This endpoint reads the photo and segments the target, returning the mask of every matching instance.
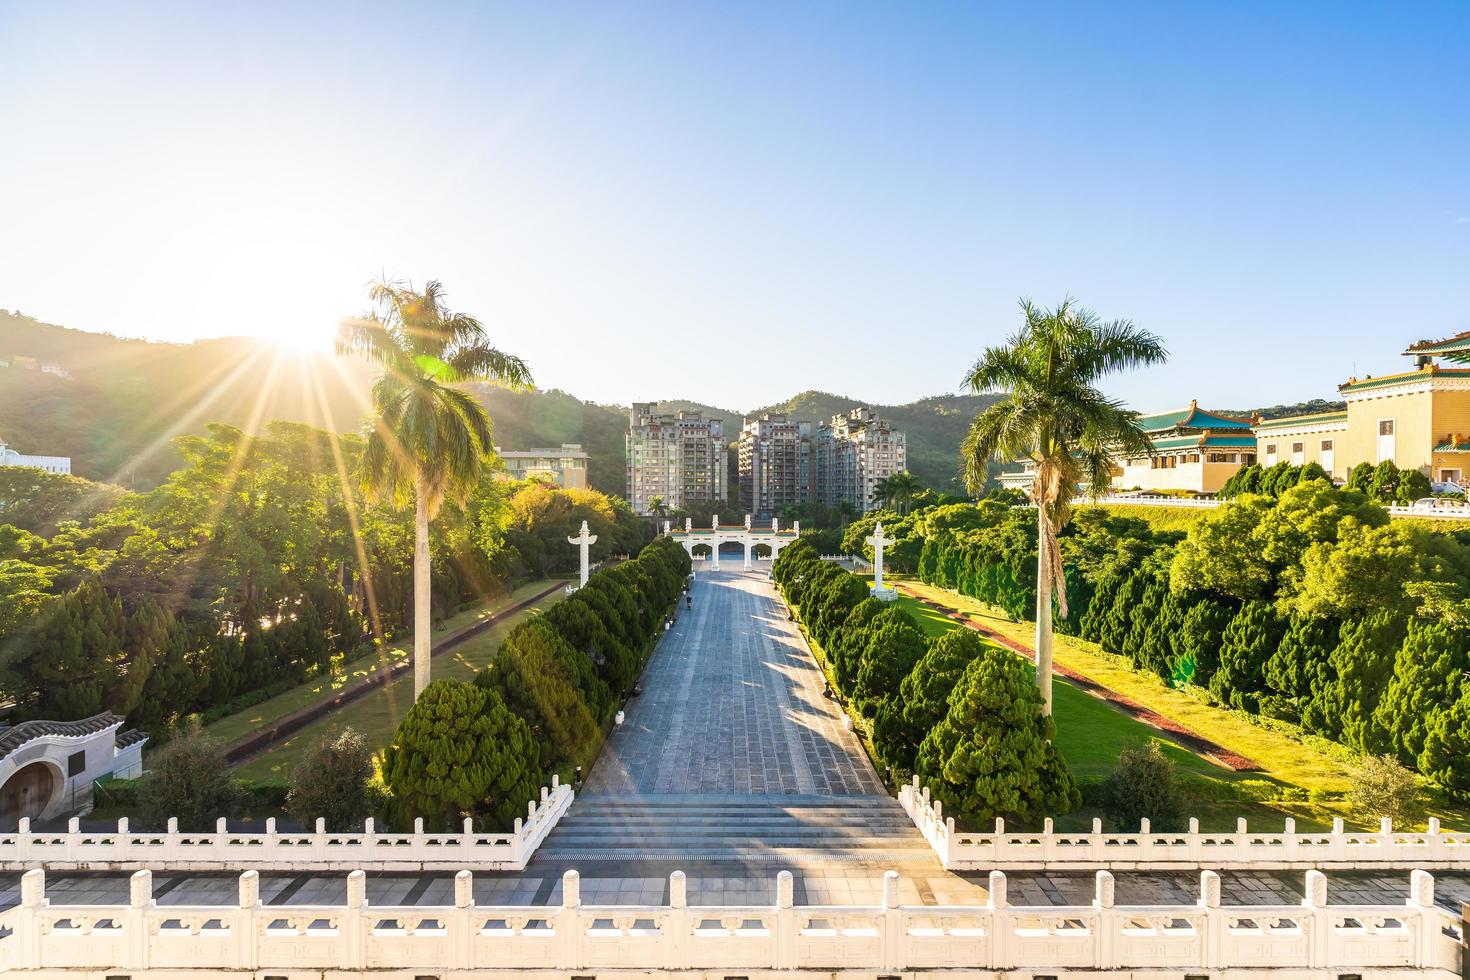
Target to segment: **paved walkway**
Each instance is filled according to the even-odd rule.
[[[634,703],[623,726],[614,733],[585,786],[582,796],[644,797],[665,794],[806,795],[833,796],[885,793],[855,736],[844,729],[841,708],[823,696],[824,679],[763,571],[699,571],[693,591],[693,609],[682,614],[642,677],[643,694]]]

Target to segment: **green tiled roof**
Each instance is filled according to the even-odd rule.
[[[1255,448],[1256,442],[1254,435],[1190,435],[1151,440],[1154,449],[1162,451],[1192,448]]]
[[[1329,411],[1318,413],[1303,415],[1284,417],[1261,421],[1253,427],[1258,430],[1273,428],[1286,428],[1298,426],[1334,422],[1345,422],[1347,417],[1346,411]]]
[[[1445,442],[1434,447],[1433,452],[1440,453],[1470,453],[1470,442]]]
[[[1470,331],[1466,331],[1445,339],[1437,341],[1423,341],[1413,344],[1404,351],[1405,354],[1440,354],[1470,352]]]
[[[1405,383],[1417,379],[1431,376],[1429,372],[1420,370],[1406,372],[1347,382],[1339,386],[1339,391],[1355,391]]]
[[[1147,432],[1157,432],[1179,427],[1219,429],[1248,429],[1251,423],[1247,420],[1220,415],[1193,406],[1175,411],[1141,416],[1138,423],[1140,428]]]

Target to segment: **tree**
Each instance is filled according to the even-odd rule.
[[[1182,627],[1174,640],[1175,659],[1171,676],[1177,684],[1191,683],[1207,688],[1219,664],[1219,654],[1224,632],[1233,618],[1232,609],[1209,597],[1202,597],[1191,604],[1184,618]]]
[[[1400,472],[1392,459],[1384,459],[1374,470],[1367,491],[1373,497],[1381,501],[1392,502],[1395,498],[1400,478]]]
[[[491,346],[478,319],[445,308],[441,283],[431,280],[420,293],[404,283],[377,281],[368,292],[376,310],[366,317],[343,321],[336,344],[339,354],[363,354],[382,370],[373,388],[373,418],[362,456],[362,481],[369,499],[389,498],[402,507],[412,498],[414,505],[414,691],[418,698],[429,684],[431,647],[429,523],[446,498],[463,502],[479,482],[493,448],[490,417],[469,392],[451,386],[457,382],[478,380],[529,387],[531,375],[522,361]]]
[[[1131,743],[1124,746],[1119,755],[1117,765],[1105,784],[1105,812],[1120,832],[1135,832],[1144,817],[1150,820],[1152,829],[1166,831],[1179,829],[1184,810],[1182,793],[1178,784],[1175,764],[1162,751],[1157,741],[1151,740],[1144,743]]]
[[[600,736],[597,721],[564,665],[581,658],[548,624],[535,618],[513,632],[499,647],[493,663],[475,678],[475,685],[500,694],[508,708],[528,724],[534,743],[542,749],[539,768],[546,770],[590,764]],[[605,692],[605,685],[593,675],[590,680]]]
[[[1334,681],[1320,693],[1320,707],[1316,709],[1323,721],[1319,730],[1338,738],[1350,748],[1363,754],[1380,754],[1391,749],[1391,740],[1375,717],[1376,708],[1390,678],[1397,653],[1403,643],[1406,626],[1404,618],[1389,611],[1380,612],[1342,624],[1338,643],[1328,658]]]
[[[968,666],[987,646],[975,631],[957,627],[930,641],[926,652],[900,684],[900,697],[887,706],[893,709],[880,715],[874,726],[875,746],[884,762],[906,771],[913,769],[919,747],[927,735],[947,714],[950,698]]]
[[[329,831],[343,831],[362,826],[364,819],[373,814],[379,801],[371,783],[373,772],[372,755],[362,734],[348,726],[322,738],[291,773],[286,809],[305,826],[311,826],[317,818],[323,818]]]
[[[231,816],[241,796],[218,744],[202,735],[196,723],[150,756],[149,767],[139,786],[139,816],[145,826],[162,829],[170,817],[177,818],[180,829],[194,831],[212,828],[218,818]]]
[[[904,470],[884,478],[876,484],[872,495],[873,501],[891,509],[902,515],[908,514],[915,498],[924,488],[921,482],[908,471]]]
[[[450,829],[462,815],[484,815],[488,826],[504,830],[537,791],[540,774],[533,769],[538,756],[526,723],[508,710],[498,692],[485,690],[473,684],[442,679],[431,684],[407,712],[384,756],[383,775],[400,823],[420,816],[434,829]]]
[[[1245,604],[1233,618],[1223,633],[1220,650],[1220,663],[1210,682],[1210,690],[1220,700],[1240,710],[1255,713],[1259,706],[1259,696],[1265,685],[1265,665],[1280,641],[1282,630],[1281,622],[1270,605],[1261,601],[1252,601]]]
[[[1354,810],[1368,821],[1386,817],[1396,825],[1407,823],[1418,817],[1420,810],[1419,802],[1421,793],[1418,777],[1401,766],[1392,755],[1366,756],[1353,776],[1349,798]]]
[[[1284,635],[1265,665],[1264,680],[1273,697],[1271,715],[1304,722],[1313,693],[1324,688],[1329,681],[1329,659],[1339,633],[1338,623],[1331,620],[1297,616],[1291,618]],[[1262,711],[1267,710],[1263,700]]]
[[[945,718],[926,735],[917,756],[916,771],[934,795],[960,814],[976,820],[989,820],[999,816],[1035,824],[1045,816],[1065,814],[1081,804],[1080,791],[1054,744],[1055,728],[1024,662],[1013,654],[987,646],[967,667],[954,692]]]
[[[1437,726],[1443,712],[1451,710],[1459,698],[1463,677],[1470,668],[1470,658],[1465,631],[1434,623],[1412,620],[1395,661],[1392,677],[1375,711],[1375,722],[1384,730],[1395,753],[1405,762],[1415,762],[1424,750],[1430,729]]]
[[[1370,493],[1371,486],[1373,479],[1375,468],[1372,463],[1364,461],[1357,464],[1350,470],[1345,489],[1366,494]]]
[[[897,697],[902,683],[927,650],[927,638],[910,615],[900,608],[891,608],[877,615],[870,627],[868,643],[861,656],[855,679],[853,702],[864,717],[873,718],[882,704]]]
[[[1057,535],[1069,521],[1071,503],[1081,483],[1097,496],[1111,484],[1114,455],[1138,457],[1153,455],[1152,445],[1137,424],[1139,416],[1094,387],[1102,377],[1133,367],[1162,363],[1168,355],[1159,338],[1124,321],[1103,322],[1068,301],[1049,312],[1023,302],[1023,327],[1004,346],[988,348],[963,380],[969,392],[1005,391],[1006,395],[975,417],[962,446],[966,483],[971,492],[979,492],[989,479],[988,464],[993,460],[1030,460],[1037,466],[1030,496],[1037,507],[1038,544],[1036,618],[1037,678],[1045,715],[1051,712],[1052,637],[1051,622],[1054,590],[1062,617],[1069,615]]]
[[[1417,469],[1407,469],[1400,472],[1398,485],[1395,492],[1395,501],[1402,505],[1410,505],[1420,499],[1432,496],[1433,492],[1432,486],[1428,477]]]

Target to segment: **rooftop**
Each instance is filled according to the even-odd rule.
[[[1352,378],[1338,387],[1340,392],[1358,391],[1397,384],[1407,383],[1428,377],[1445,376],[1470,377],[1470,368],[1445,368],[1435,364],[1429,364],[1414,370],[1376,377],[1368,376],[1362,379]]]
[[[1193,399],[1189,406],[1179,410],[1140,416],[1138,423],[1140,428],[1149,433],[1159,432],[1179,427],[1217,429],[1250,429],[1252,420],[1228,416],[1199,408]]]
[[[1403,353],[1407,355],[1418,355],[1451,356],[1457,354],[1470,355],[1470,331],[1465,331],[1447,338],[1435,341],[1422,340],[1408,347]]]
[[[1286,428],[1312,424],[1338,422],[1345,422],[1347,418],[1346,410],[1334,410],[1323,412],[1281,417],[1259,421],[1253,426],[1257,430],[1275,428]]]

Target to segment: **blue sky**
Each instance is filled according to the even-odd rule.
[[[1018,296],[1050,304],[1069,294],[1106,317],[1126,317],[1166,338],[1171,365],[1116,379],[1110,389],[1147,411],[1188,401],[1235,408],[1329,396],[1349,374],[1401,370],[1406,342],[1470,329],[1470,4],[710,4],[334,5],[0,3],[0,306],[77,327],[172,340],[240,332],[325,343],[338,317],[361,309],[364,283],[375,274],[444,280],[454,304],[483,318],[498,343],[527,357],[540,384],[611,402],[682,396],[745,409],[813,387],[891,403],[956,389],[967,363],[1014,328]]]

